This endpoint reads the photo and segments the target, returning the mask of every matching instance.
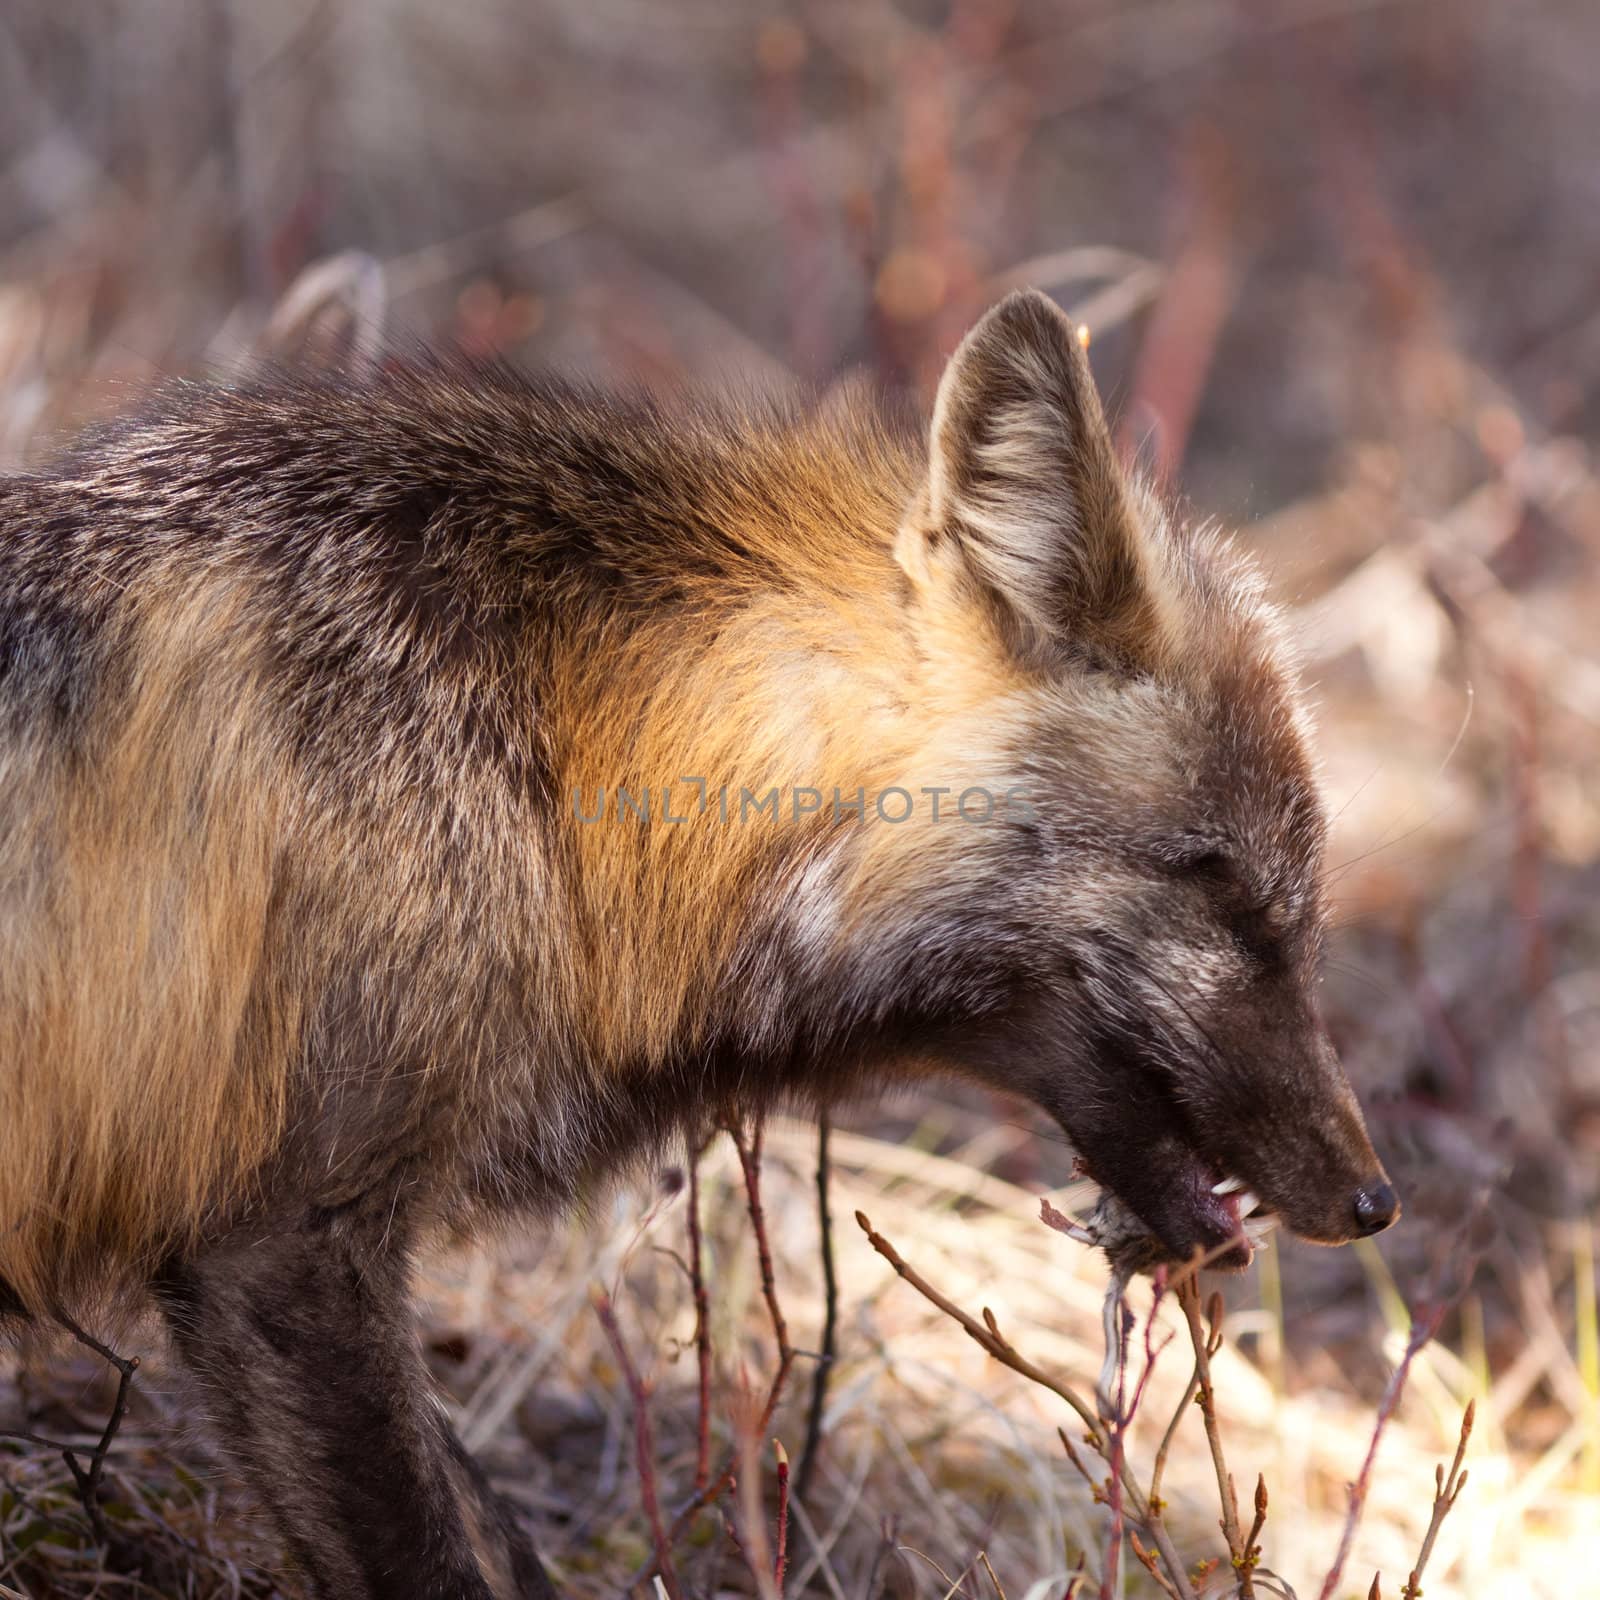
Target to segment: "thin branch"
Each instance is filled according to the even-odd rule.
[[[1475,1400],[1469,1402],[1464,1413],[1457,1447],[1448,1475],[1442,1465],[1436,1467],[1436,1491],[1429,1525],[1417,1560],[1401,1593],[1402,1600],[1421,1600],[1421,1578],[1432,1552],[1438,1532],[1467,1482],[1469,1473],[1462,1467],[1475,1416]]]
[[[836,1354],[837,1314],[838,1295],[832,1236],[830,1197],[831,1172],[829,1142],[831,1127],[828,1113],[823,1111],[819,1119],[816,1183],[819,1226],[819,1243],[824,1283],[825,1309],[820,1353],[814,1372],[803,1449],[795,1486],[796,1495],[803,1501],[808,1499],[821,1440],[821,1430],[828,1386]]]
[[[1068,1385],[1026,1359],[1002,1335],[992,1311],[984,1307],[981,1322],[958,1307],[909,1265],[886,1238],[875,1231],[865,1214],[857,1210],[856,1219],[876,1251],[891,1265],[897,1274],[954,1321],[992,1357],[1016,1373],[1062,1398],[1084,1423],[1087,1443],[1108,1463],[1108,1442],[1095,1409]],[[1169,1576],[1182,1600],[1191,1600],[1194,1592],[1181,1559],[1158,1511],[1148,1504],[1124,1461],[1118,1478],[1132,1516],[1156,1543]],[[1070,1459],[1097,1493],[1102,1492],[1082,1462],[1064,1430],[1059,1432]]]
[[[759,1519],[759,1491],[752,1493],[749,1487],[755,1480],[755,1472],[745,1471],[730,1484],[730,1489],[737,1490],[740,1498],[746,1500],[746,1518],[752,1531],[749,1541],[739,1532],[739,1517],[731,1512],[725,1519],[727,1537],[734,1550],[754,1579],[759,1600],[780,1600],[773,1587],[773,1581],[767,1565],[770,1558],[770,1549],[766,1542],[764,1528]],[[754,1467],[754,1458],[747,1456],[746,1466]]]
[[[0,1430],[0,1439],[14,1440],[69,1454],[84,1447],[45,1436],[19,1430]]]
[[[1126,1391],[1128,1343],[1134,1321],[1125,1301],[1126,1279],[1121,1272],[1114,1271],[1104,1302],[1106,1362],[1096,1393],[1108,1434],[1106,1457],[1110,1470],[1106,1497],[1112,1517],[1101,1581],[1102,1600],[1112,1600],[1116,1587],[1126,1529],[1123,1480],[1127,1474],[1126,1436],[1150,1378],[1158,1350],[1152,1347],[1151,1334],[1164,1285],[1158,1283],[1145,1333],[1145,1367],[1130,1401]],[[1113,1395],[1107,1373],[1115,1374],[1115,1390]]]
[[[1108,1435],[1108,1464],[1107,1497],[1111,1522],[1101,1580],[1101,1600],[1114,1600],[1125,1532],[1124,1478],[1126,1467],[1125,1430],[1138,1402],[1126,1405],[1127,1346],[1131,1323],[1125,1300],[1125,1280],[1121,1274],[1114,1274],[1105,1300],[1107,1364],[1114,1365],[1116,1386],[1114,1399],[1104,1393],[1108,1385],[1103,1381],[1097,1391],[1097,1399],[1113,1399],[1110,1405],[1101,1404]]]
[[[1329,1600],[1338,1587],[1365,1505],[1378,1452],[1386,1427],[1401,1401],[1412,1365],[1423,1348],[1435,1337],[1449,1308],[1459,1301],[1472,1280],[1484,1248],[1476,1226],[1486,1207],[1491,1191],[1487,1184],[1477,1192],[1455,1237],[1430,1268],[1428,1289],[1411,1314],[1410,1331],[1402,1357],[1391,1375],[1380,1402],[1366,1456],[1356,1482],[1351,1485],[1347,1515],[1335,1560],[1323,1583],[1317,1600]],[[1431,1548],[1431,1535],[1419,1557],[1418,1576]],[[1452,1479],[1464,1454],[1464,1436],[1452,1469]],[[1450,1507],[1440,1508],[1436,1496],[1435,1515],[1440,1523]],[[1438,1481],[1439,1496],[1444,1494],[1446,1482]],[[1470,1407],[1463,1429],[1470,1423]],[[1437,1527],[1431,1525],[1430,1534],[1436,1534]]]
[[[1160,1493],[1166,1465],[1177,1430],[1193,1402],[1201,1381],[1197,1369],[1191,1377],[1166,1429],[1156,1453],[1152,1470],[1148,1499],[1153,1509],[1164,1509],[1164,1504]]]
[[[1178,1283],[1178,1296],[1188,1324],[1195,1355],[1195,1371],[1205,1429],[1217,1479],[1222,1512],[1221,1525],[1234,1568],[1239,1574],[1238,1594],[1245,1600],[1253,1600],[1254,1591],[1251,1566],[1240,1530],[1237,1500],[1232,1476],[1227,1467],[1215,1407],[1215,1395],[1210,1372],[1210,1359],[1221,1346],[1221,1296],[1215,1294],[1205,1310],[1209,1331],[1202,1323],[1199,1285],[1192,1276]]]
[[[1251,1527],[1245,1538],[1244,1565],[1241,1578],[1246,1574],[1253,1575],[1260,1559],[1261,1549],[1259,1542],[1268,1511],[1268,1494],[1264,1476],[1258,1473],[1258,1480],[1254,1502],[1254,1515]]]
[[[697,1358],[698,1395],[696,1463],[694,1489],[698,1493],[706,1488],[710,1475],[710,1395],[713,1359],[709,1327],[709,1302],[704,1275],[699,1178],[699,1163],[705,1147],[694,1148],[692,1141],[688,1156],[688,1232],[689,1254],[688,1268],[695,1313],[694,1339]]]
[[[63,1312],[58,1311],[55,1318],[79,1342],[100,1356],[118,1371],[119,1381],[112,1409],[99,1440],[90,1455],[87,1470],[80,1465],[77,1452],[73,1447],[58,1446],[74,1480],[78,1495],[97,1538],[104,1545],[112,1538],[100,1504],[100,1486],[110,1449],[127,1411],[133,1377],[140,1365],[140,1357],[123,1358],[80,1327]]]
[[[879,1594],[879,1576],[885,1560],[898,1553],[898,1522],[896,1518],[885,1517],[880,1520],[880,1536],[863,1593],[871,1600]]]
[[[886,1238],[874,1230],[865,1214],[857,1210],[856,1219],[872,1246],[903,1279],[960,1326],[992,1357],[1030,1381],[1054,1393],[1068,1404],[1084,1423],[1091,1446],[1099,1453],[1104,1444],[1100,1420],[1095,1409],[1072,1388],[1026,1359],[1001,1334],[992,1314],[986,1308],[982,1324],[952,1302],[910,1266]]]
[[[787,1453],[781,1441],[773,1440],[777,1463],[777,1503],[774,1566],[774,1580],[777,1593],[782,1595],[787,1566],[787,1539],[789,1515],[790,1481],[790,1465]]]
[[[1137,1532],[1129,1530],[1129,1542],[1134,1554],[1163,1592],[1171,1600],[1179,1600],[1178,1592],[1160,1569],[1159,1559],[1156,1553],[1147,1549],[1140,1541]]]
[[[982,1564],[996,1592],[997,1600],[1008,1600],[1005,1592],[985,1550],[980,1550],[977,1558]]]
[[[1103,1489],[1078,1453],[1064,1427],[1058,1426],[1057,1431],[1070,1462],[1084,1480],[1097,1500],[1103,1496]]]
[[[738,1154],[745,1182],[747,1206],[756,1242],[762,1291],[773,1327],[781,1366],[786,1367],[795,1354],[789,1340],[786,1320],[777,1294],[775,1274],[760,1185],[764,1135],[764,1125],[758,1120],[748,1142],[737,1123],[729,1124],[728,1131]]]
[[[946,1586],[945,1593],[940,1600],[953,1600],[957,1596],[967,1596],[965,1580],[972,1570],[972,1563],[963,1569],[959,1576],[952,1578],[930,1555],[914,1546],[902,1543],[896,1547],[899,1552],[915,1556],[932,1569]]]
[[[650,1527],[655,1557],[655,1570],[671,1600],[682,1600],[682,1593],[671,1558],[672,1542],[663,1523],[656,1478],[654,1437],[649,1410],[649,1389],[632,1361],[618,1326],[610,1296],[598,1286],[592,1292],[592,1303],[621,1368],[634,1410],[636,1454],[643,1504]]]
[[[750,1386],[748,1375],[741,1371],[732,1407],[734,1435],[739,1464],[730,1491],[735,1491],[727,1518],[730,1537],[754,1579],[758,1600],[781,1600],[788,1527],[788,1459],[780,1440],[773,1439],[778,1467],[778,1505],[776,1539],[769,1538],[763,1503],[761,1458],[763,1445],[761,1429],[762,1404]]]
[[[778,1365],[753,1430],[758,1439],[768,1433],[797,1353],[789,1341],[787,1324],[778,1298],[772,1256],[760,1187],[763,1133],[759,1120],[749,1140],[735,1123],[724,1125],[739,1155],[745,1186],[747,1208],[756,1242],[762,1290],[778,1345]],[[680,1508],[668,1530],[668,1545],[675,1545],[699,1511],[716,1500],[734,1484],[740,1453],[736,1440],[719,1471]]]
[[[1348,1511],[1338,1551],[1319,1593],[1319,1600],[1330,1600],[1338,1587],[1364,1508],[1379,1447],[1388,1423],[1401,1400],[1411,1367],[1417,1355],[1435,1334],[1444,1314],[1445,1306],[1440,1303],[1425,1314],[1419,1312],[1413,1316],[1411,1331],[1402,1359],[1392,1373],[1381,1400],[1369,1445],[1359,1476],[1350,1489]]]
[[[1102,1577],[1102,1593],[1109,1599],[1115,1586],[1125,1529],[1122,1481],[1126,1473],[1126,1439],[1145,1396],[1158,1358],[1172,1340],[1170,1331],[1158,1346],[1154,1339],[1156,1320],[1168,1286],[1167,1274],[1163,1268],[1154,1274],[1152,1302],[1143,1329],[1143,1369],[1130,1399],[1126,1391],[1128,1341],[1135,1321],[1125,1300],[1126,1279],[1115,1270],[1105,1300],[1107,1361],[1116,1373],[1115,1402],[1106,1405],[1104,1374],[1098,1394],[1103,1406],[1111,1445],[1106,1455],[1112,1468],[1108,1498],[1112,1516],[1108,1553]],[[1146,1498],[1146,1522],[1159,1534],[1160,1505]],[[1125,1530],[1138,1555],[1141,1548],[1132,1529]]]

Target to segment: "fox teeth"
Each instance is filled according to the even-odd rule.
[[[1245,1189],[1244,1180],[1234,1177],[1228,1177],[1212,1186],[1213,1195],[1221,1197]]]
[[[1241,1220],[1251,1217],[1259,1208],[1261,1204],[1260,1198],[1252,1191],[1245,1189],[1240,1190],[1238,1205],[1239,1215]]]
[[[1269,1235],[1275,1230],[1276,1219],[1269,1214],[1263,1216],[1250,1218],[1243,1223],[1243,1230],[1252,1247],[1259,1247],[1265,1244]]]

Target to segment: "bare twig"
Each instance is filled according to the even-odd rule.
[[[6,1439],[33,1444],[55,1451],[70,1453],[82,1447],[49,1437],[20,1430],[0,1430],[0,1439]]]
[[[1221,1525],[1235,1571],[1239,1573],[1238,1593],[1245,1600],[1253,1600],[1252,1566],[1240,1531],[1237,1498],[1231,1473],[1227,1468],[1215,1406],[1215,1397],[1210,1370],[1210,1359],[1221,1346],[1221,1295],[1214,1295],[1208,1305],[1203,1326],[1198,1282],[1191,1276],[1178,1284],[1178,1298],[1186,1317],[1195,1354],[1195,1375],[1206,1433],[1216,1475],[1222,1512]]]
[[[709,1301],[705,1283],[700,1211],[699,1164],[705,1146],[695,1148],[692,1142],[688,1155],[688,1268],[695,1313],[695,1340],[698,1385],[697,1438],[694,1489],[697,1493],[706,1489],[710,1474],[710,1394],[713,1359],[709,1327]]]
[[[1141,1563],[1169,1600],[1178,1600],[1178,1592],[1160,1569],[1159,1560],[1155,1552],[1148,1550],[1141,1542],[1136,1532],[1130,1530],[1129,1542],[1135,1556]]]
[[[1171,1336],[1156,1346],[1153,1337],[1155,1322],[1166,1287],[1165,1273],[1157,1274],[1151,1307],[1144,1326],[1144,1366],[1131,1398],[1126,1394],[1127,1342],[1134,1322],[1125,1301],[1125,1278],[1115,1273],[1106,1297],[1108,1363],[1115,1357],[1116,1389],[1114,1403],[1103,1407],[1109,1441],[1106,1457],[1111,1468],[1107,1497],[1111,1513],[1111,1527],[1102,1575],[1102,1595],[1108,1600],[1115,1591],[1125,1528],[1123,1480],[1126,1473],[1126,1437],[1141,1404],[1158,1358]],[[1159,1517],[1159,1506],[1152,1510],[1147,1499],[1146,1517]]]
[[[958,1324],[992,1357],[1030,1381],[1056,1394],[1070,1406],[1084,1423],[1091,1446],[1099,1453],[1104,1443],[1100,1420],[1094,1407],[1068,1385],[1027,1360],[1001,1334],[992,1313],[985,1309],[983,1323],[978,1322],[935,1288],[902,1258],[890,1241],[874,1230],[865,1214],[858,1210],[855,1218],[874,1248],[904,1280]]]
[[[1005,1592],[985,1550],[980,1550],[977,1558],[982,1564],[996,1592],[997,1600],[1008,1600]]]
[[[917,1557],[933,1570],[946,1587],[942,1600],[953,1600],[957,1596],[967,1596],[965,1580],[973,1568],[971,1563],[954,1578],[931,1556],[914,1546],[902,1543],[896,1547],[899,1552]]]
[[[762,1126],[758,1121],[749,1139],[737,1124],[725,1125],[739,1155],[746,1192],[746,1204],[756,1242],[762,1291],[778,1346],[778,1364],[752,1431],[758,1439],[768,1432],[796,1356],[778,1296],[772,1255],[761,1194]],[[733,1486],[739,1458],[739,1446],[736,1440],[721,1469],[693,1493],[676,1515],[668,1531],[668,1545],[675,1545],[700,1510],[716,1500]]]
[[[682,1600],[682,1593],[671,1558],[672,1541],[664,1525],[657,1486],[654,1439],[648,1404],[649,1390],[629,1354],[617,1323],[610,1296],[598,1286],[591,1293],[596,1313],[621,1368],[634,1410],[636,1454],[643,1504],[650,1527],[655,1559],[655,1571],[671,1600]]]
[[[764,1132],[764,1125],[758,1120],[748,1141],[738,1123],[729,1123],[728,1131],[737,1151],[744,1177],[747,1205],[757,1248],[761,1286],[775,1334],[781,1367],[786,1367],[795,1354],[789,1340],[786,1320],[777,1294],[775,1272],[760,1187]]]
[[[1197,1369],[1192,1375],[1180,1401],[1174,1411],[1157,1450],[1152,1469],[1148,1499],[1153,1509],[1165,1509],[1160,1493],[1167,1460],[1177,1431],[1195,1397],[1199,1387],[1199,1377]]]
[[[756,1458],[750,1441],[743,1440],[741,1458],[745,1468],[730,1486],[744,1504],[745,1522],[750,1537],[741,1534],[739,1516],[729,1513],[725,1525],[729,1542],[754,1579],[758,1600],[780,1600],[770,1566],[772,1555],[760,1517],[760,1499]]]
[[[88,1469],[81,1468],[75,1450],[62,1448],[63,1458],[72,1474],[80,1500],[98,1539],[103,1543],[109,1543],[110,1533],[100,1505],[99,1489],[109,1451],[127,1411],[132,1380],[140,1365],[140,1357],[123,1358],[80,1327],[64,1313],[58,1312],[56,1318],[79,1342],[99,1355],[117,1370],[119,1379],[113,1407],[99,1440],[91,1454]]]
[[[729,1537],[750,1572],[760,1600],[781,1600],[786,1554],[788,1520],[788,1459],[780,1440],[773,1439],[778,1467],[778,1501],[775,1539],[769,1536],[763,1503],[761,1457],[764,1440],[760,1431],[764,1402],[753,1390],[747,1373],[741,1371],[733,1403],[733,1431],[739,1461],[735,1480],[729,1485],[734,1502],[727,1519]]]
[[[1358,1478],[1351,1486],[1346,1520],[1337,1554],[1319,1593],[1319,1600],[1330,1600],[1337,1588],[1363,1512],[1379,1447],[1388,1423],[1398,1405],[1415,1358],[1436,1332],[1446,1309],[1440,1303],[1427,1312],[1414,1314],[1409,1338],[1401,1360],[1391,1375],[1381,1400],[1369,1446]]]
[[[898,1519],[884,1516],[880,1521],[879,1540],[863,1593],[870,1598],[879,1595],[879,1577],[886,1560],[898,1553],[899,1542],[898,1533]]]
[[[857,1210],[856,1219],[876,1251],[891,1265],[897,1274],[954,1321],[990,1355],[1016,1373],[1063,1399],[1084,1423],[1087,1443],[1110,1467],[1109,1444],[1102,1421],[1093,1407],[1069,1385],[1029,1361],[1002,1335],[992,1311],[984,1307],[981,1322],[949,1300],[901,1257],[891,1242],[875,1231],[865,1214]],[[1192,1600],[1193,1588],[1160,1514],[1148,1503],[1124,1461],[1117,1477],[1131,1515],[1156,1544],[1167,1573],[1182,1600]],[[1097,1493],[1102,1492],[1077,1454],[1064,1429],[1060,1434],[1070,1459]]]
[[[790,1465],[787,1453],[781,1441],[774,1440],[777,1468],[777,1503],[774,1566],[774,1583],[778,1594],[782,1595],[787,1565],[787,1541],[790,1486]]]
[[[1125,1509],[1122,1477],[1125,1469],[1125,1429],[1135,1407],[1126,1405],[1127,1345],[1131,1320],[1124,1297],[1125,1279],[1119,1274],[1114,1275],[1106,1299],[1106,1361],[1115,1371],[1115,1394],[1110,1397],[1104,1392],[1108,1387],[1103,1380],[1097,1393],[1108,1434],[1107,1458],[1109,1469],[1106,1498],[1112,1516],[1101,1577],[1101,1600],[1112,1600],[1118,1589],[1117,1582],[1125,1530]]]
[[[1475,1401],[1469,1401],[1464,1413],[1456,1452],[1447,1474],[1442,1464],[1436,1468],[1436,1491],[1429,1524],[1416,1562],[1401,1592],[1402,1600],[1422,1600],[1421,1578],[1432,1553],[1438,1532],[1467,1482],[1469,1474],[1462,1465],[1475,1418]]]
[[[1259,1541],[1267,1515],[1269,1499],[1264,1475],[1258,1474],[1258,1480],[1254,1501],[1254,1514],[1251,1526],[1244,1540],[1244,1565],[1241,1569],[1241,1586],[1246,1576],[1252,1576],[1259,1562],[1261,1551]]]
[[[819,1239],[825,1298],[824,1321],[819,1356],[813,1376],[804,1443],[794,1489],[801,1501],[808,1499],[821,1439],[821,1428],[831,1370],[836,1356],[837,1314],[837,1285],[832,1239],[830,1192],[829,1116],[825,1110],[819,1118],[816,1182],[819,1226]]]

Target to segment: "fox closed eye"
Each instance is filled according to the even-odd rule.
[[[1274,969],[1281,965],[1285,957],[1284,940],[1288,929],[1289,913],[1281,902],[1270,902],[1262,906],[1236,911],[1229,920],[1229,930],[1237,947],[1257,968]]]
[[[1233,850],[1226,842],[1203,837],[1183,836],[1174,841],[1155,844],[1151,851],[1151,859],[1157,871],[1171,878],[1185,880],[1201,880],[1221,884],[1241,881],[1245,870],[1237,859]]]
[[[1245,867],[1230,850],[1210,844],[1198,847],[1188,846],[1158,859],[1163,875],[1201,888],[1214,903],[1222,925],[1241,954],[1257,968],[1277,968],[1285,956],[1284,943],[1293,923],[1292,909],[1281,896],[1264,894],[1251,883]]]
[[[1263,895],[1254,889],[1232,868],[1228,866],[1220,875],[1210,869],[1197,875],[1213,883],[1215,908],[1224,928],[1241,954],[1257,969],[1274,970],[1282,966],[1286,958],[1286,941],[1291,930],[1293,918],[1291,908],[1281,896]]]

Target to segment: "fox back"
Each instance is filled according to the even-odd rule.
[[[1241,1189],[1299,1234],[1332,1244],[1387,1224],[1398,1209],[1313,1007],[1324,826],[1290,661],[1258,579],[1220,537],[1183,526],[1119,464],[1075,333],[1043,296],[1016,295],[989,314],[950,361],[926,435],[857,402],[815,409],[669,406],[468,367],[397,365],[362,383],[284,377],[241,387],[183,386],[38,474],[0,482],[0,1307],[37,1323],[153,1291],[198,1382],[233,1418],[233,1449],[320,1595],[549,1594],[536,1561],[429,1407],[404,1321],[405,1258],[421,1233],[562,1208],[686,1128],[786,1098],[813,1104],[947,1070],[1032,1098],[1061,1123],[1149,1259],[1248,1259]],[[307,1471],[306,1417],[372,1442],[386,1465]],[[372,1369],[365,1389],[329,1391],[329,1341]],[[237,1377],[259,1345],[275,1351],[272,1378]]]

